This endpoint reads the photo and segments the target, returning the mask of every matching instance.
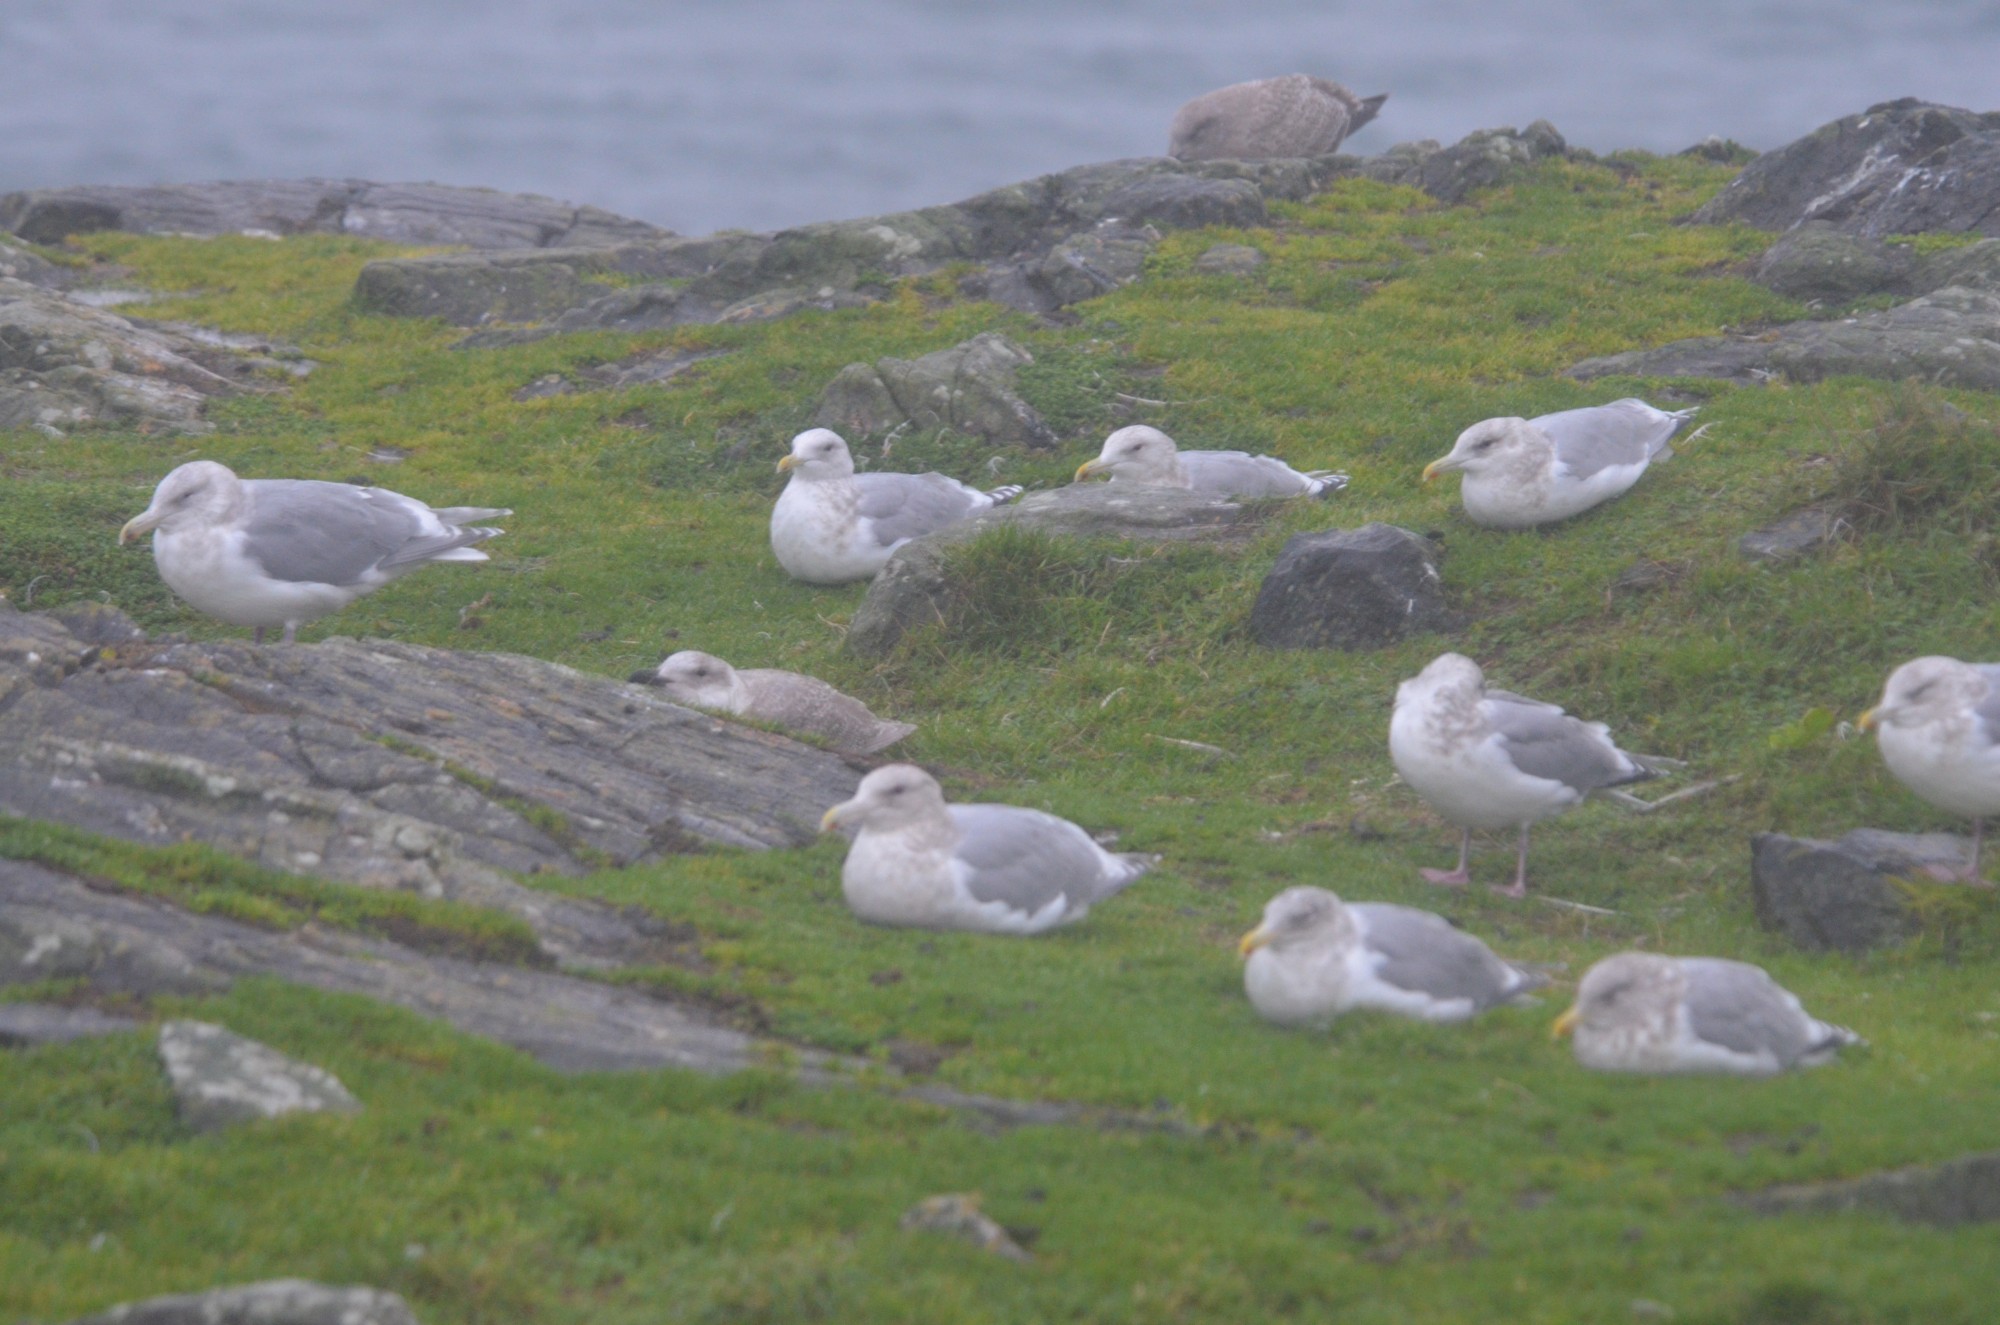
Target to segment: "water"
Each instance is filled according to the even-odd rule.
[[[1299,70],[1334,77],[1363,94],[1392,94],[1380,120],[1351,141],[1356,151],[1546,117],[1582,147],[1676,150],[1713,133],[1769,148],[1876,101],[1910,95],[1981,110],[2000,108],[2000,5],[1946,0],[1684,0],[1674,5],[1626,0],[1418,0],[1401,4],[1316,0],[986,0],[689,0],[0,0],[0,187],[322,175],[483,185],[586,202],[694,234],[728,226],[761,229],[951,201],[1003,183],[1090,161],[1162,152],[1172,111],[1189,97],[1230,82]]]

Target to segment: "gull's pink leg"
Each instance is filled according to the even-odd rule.
[[[1980,868],[1983,846],[1984,818],[1974,818],[1974,827],[1972,857],[1970,866],[1956,869],[1940,865],[1925,866],[1924,872],[1941,881],[1966,883],[1974,886],[1991,887],[1995,885],[1981,877]]]
[[[1505,896],[1520,898],[1526,896],[1526,884],[1525,869],[1530,825],[1522,824],[1517,853],[1517,870],[1512,886],[1494,888],[1495,892]]]
[[[1452,871],[1441,871],[1430,869],[1421,869],[1420,874],[1426,881],[1434,884],[1452,886],[1464,886],[1470,882],[1468,867],[1471,836],[1471,829],[1462,830],[1461,847],[1457,868]]]

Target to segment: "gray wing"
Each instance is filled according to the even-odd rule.
[[[1975,706],[1973,711],[1983,736],[1989,745],[2000,745],[2000,664],[1972,664],[1986,683],[1986,694]]]
[[[1529,422],[1544,433],[1554,445],[1557,460],[1576,478],[1587,478],[1608,467],[1639,464],[1652,458],[1671,458],[1667,443],[1691,411],[1671,413],[1656,409],[1633,397],[1603,405],[1538,416]]]
[[[1180,451],[1179,457],[1192,483],[1193,490],[1207,495],[1255,497],[1281,497],[1303,495],[1312,486],[1305,476],[1276,458],[1233,451]]]
[[[1058,817],[1023,807],[975,803],[948,806],[963,836],[954,854],[969,867],[968,889],[979,902],[999,901],[1029,914],[1037,912],[1059,897],[1067,897],[1071,905],[1088,904],[1113,891],[1097,847],[1080,827]]]
[[[1487,691],[1482,706],[1483,713],[1499,735],[1507,755],[1517,769],[1532,776],[1557,780],[1583,793],[1648,777],[1648,771],[1613,744],[1602,724],[1587,723],[1566,714],[1558,707],[1499,691]]]
[[[1384,957],[1375,971],[1380,978],[1399,987],[1441,999],[1467,998],[1478,1010],[1497,1005],[1528,985],[1525,977],[1502,961],[1478,939],[1455,928],[1434,913],[1388,903],[1349,903],[1349,908],[1364,919],[1364,944]]]
[[[442,537],[424,537],[426,522],[412,500],[384,490],[309,480],[252,480],[245,483],[253,499],[245,532],[245,551],[272,579],[348,586],[362,581],[370,572],[430,557],[480,540],[485,534],[459,530]]]
[[[1687,981],[1684,996],[1691,1031],[1700,1039],[1745,1054],[1772,1052],[1782,1064],[1792,1064],[1814,1047],[1815,1025],[1785,990],[1760,968],[1744,963],[1712,958],[1687,958],[1680,961]]]
[[[871,521],[873,537],[885,548],[952,523],[972,512],[980,496],[965,485],[940,474],[865,473],[854,476],[858,494],[857,516]]]

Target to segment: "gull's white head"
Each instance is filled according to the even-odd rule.
[[[1429,463],[1422,473],[1426,484],[1447,470],[1459,470],[1473,476],[1519,469],[1530,470],[1545,463],[1552,450],[1545,437],[1523,417],[1497,417],[1474,424],[1461,433],[1450,453]]]
[[[241,482],[228,467],[213,461],[192,461],[175,468],[158,485],[148,508],[122,526],[118,540],[121,546],[157,528],[170,533],[227,520],[239,510],[244,498]]]
[[[653,670],[633,673],[631,680],[660,688],[675,701],[701,708],[731,712],[741,711],[738,700],[742,684],[734,668],[722,659],[698,650],[683,650],[670,655]]]
[[[1627,1036],[1646,1031],[1663,1038],[1671,1032],[1684,981],[1678,962],[1672,957],[1635,951],[1616,954],[1593,965],[1580,982],[1575,1004],[1552,1025],[1553,1037],[1575,1034],[1582,1040],[1608,1036]]]
[[[1280,952],[1297,947],[1337,941],[1352,929],[1352,922],[1341,899],[1329,890],[1312,886],[1298,886],[1281,891],[1266,904],[1260,924],[1241,938],[1238,945],[1239,954],[1246,959],[1260,949],[1268,948]]]
[[[890,764],[872,771],[861,780],[853,798],[827,809],[821,821],[821,831],[850,828],[886,832],[949,819],[941,786],[931,775],[913,764]]]
[[[800,433],[792,440],[790,453],[777,463],[778,472],[792,472],[795,477],[809,481],[835,480],[851,477],[855,471],[848,445],[839,434],[827,428],[813,428]]]
[[[1115,481],[1120,479],[1154,485],[1189,486],[1189,479],[1179,462],[1176,443],[1161,430],[1145,425],[1133,425],[1116,430],[1107,437],[1098,457],[1080,466],[1074,476],[1078,481],[1103,473]]]
[[[1454,652],[1448,652],[1438,656],[1414,677],[1405,680],[1399,684],[1395,701],[1398,708],[1406,703],[1420,703],[1441,692],[1449,690],[1462,691],[1475,697],[1484,692],[1484,673],[1472,659]]]
[[[1880,703],[1860,716],[1857,725],[1863,730],[1871,730],[1885,724],[1908,729],[1948,720],[1974,706],[1986,695],[1987,683],[1977,668],[1950,657],[1931,655],[1908,661],[1889,674]]]

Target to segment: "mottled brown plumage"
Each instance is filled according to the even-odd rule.
[[[1388,94],[1363,98],[1328,80],[1299,73],[1227,86],[1200,96],[1180,107],[1171,126],[1169,155],[1182,160],[1249,159],[1321,156],[1335,152],[1346,137],[1374,119]]]

